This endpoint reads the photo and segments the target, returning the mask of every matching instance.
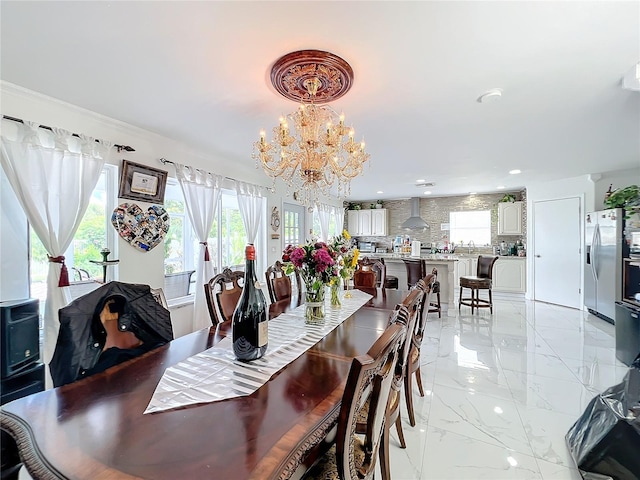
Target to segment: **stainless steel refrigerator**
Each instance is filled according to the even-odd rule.
[[[585,243],[585,252],[584,295],[585,305],[591,313],[613,324],[615,316],[615,302],[622,299],[621,287],[622,283],[622,254],[624,214],[622,209],[603,210],[586,214],[585,229],[586,234]]]

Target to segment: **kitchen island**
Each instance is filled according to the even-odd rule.
[[[458,255],[434,254],[428,254],[417,257],[413,257],[409,255],[392,253],[394,254],[376,254],[371,256],[383,258],[386,266],[386,274],[398,277],[398,284],[400,289],[407,289],[407,277],[406,268],[402,258],[420,259],[424,259],[426,266],[426,274],[430,274],[435,267],[438,271],[438,279],[440,284],[441,307],[443,312],[446,312],[450,306],[455,307],[454,302],[454,266],[458,259]]]

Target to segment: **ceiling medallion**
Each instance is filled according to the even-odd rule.
[[[256,167],[262,166],[266,174],[274,179],[281,178],[288,187],[287,192],[310,209],[318,202],[319,195],[344,197],[350,194],[350,181],[362,173],[364,163],[369,159],[369,154],[365,152],[365,142],[355,142],[355,130],[346,124],[344,114],[338,115],[327,103],[341,97],[350,89],[353,81],[353,71],[346,61],[331,53],[315,50],[305,50],[288,54],[275,61],[271,71],[271,80],[277,91],[285,97],[300,103],[298,110],[280,118],[279,125],[273,128],[273,140],[267,140],[265,131],[260,131],[260,139],[254,143],[252,156],[256,161]]]
[[[298,102],[310,102],[312,98],[306,84],[314,79],[320,81],[312,101],[317,104],[329,103],[341,97],[349,91],[353,82],[354,76],[351,66],[342,58],[332,53],[318,50],[303,50],[284,55],[275,62],[271,70],[271,81],[275,89],[286,98]]]

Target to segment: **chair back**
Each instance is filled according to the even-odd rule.
[[[359,263],[360,267],[365,267],[372,270],[376,273],[376,287],[384,287],[386,280],[386,266],[383,260],[378,258],[364,257]]]
[[[277,260],[273,265],[268,268],[265,274],[267,286],[271,302],[273,303],[277,301],[289,298],[293,295],[293,284],[291,276],[286,275],[283,270],[284,264]],[[292,275],[296,285],[298,297],[301,297],[302,291],[302,287],[300,275],[298,270],[294,270],[296,272]]]
[[[162,288],[150,288],[150,290],[154,300],[159,304],[165,308],[168,309],[168,304]]]
[[[360,479],[373,477],[383,431],[385,415],[401,346],[404,339],[406,330],[403,325],[396,323],[387,327],[382,335],[373,345],[366,354],[353,359],[343,395],[338,423],[336,443],[337,471],[341,479]],[[369,399],[369,407],[363,439],[364,459],[356,459],[354,435],[358,419],[358,413],[367,399]]]
[[[375,288],[376,286],[377,276],[375,271],[371,267],[364,265],[366,266],[359,266],[355,272],[353,277],[354,287]]]
[[[417,345],[418,351],[422,342],[427,316],[430,304],[431,294],[435,293],[436,275],[432,274],[428,274],[418,283],[418,287],[424,292],[424,297],[420,307],[420,311],[418,315],[418,319],[415,325],[415,330],[413,331],[412,344]]]
[[[493,267],[498,258],[497,256],[484,256],[480,255],[478,258],[477,271],[477,277],[481,278],[485,278],[492,279]]]
[[[232,271],[228,268],[225,268],[222,273],[215,276],[207,282],[204,286],[207,303],[211,320],[214,326],[225,321],[231,320],[233,314],[243,289],[244,283],[244,272],[240,271]]]
[[[391,316],[390,323],[401,323],[407,327],[407,334],[402,346],[397,368],[395,387],[399,390],[406,372],[408,360],[412,342],[412,335],[416,328],[417,319],[423,314],[423,306],[425,299],[425,292],[419,288],[414,288],[396,308],[394,312],[395,316]]]
[[[417,282],[425,276],[425,264],[424,260],[420,259],[402,259],[405,264],[407,274],[408,288],[412,288]]]

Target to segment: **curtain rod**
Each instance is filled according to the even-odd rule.
[[[175,168],[176,163],[172,161],[168,160],[164,158],[160,158],[159,161],[164,164],[172,164]],[[272,193],[275,193],[275,189],[272,187],[265,187],[261,185],[255,184],[253,184],[261,188],[265,188],[266,189]],[[231,177],[225,176],[223,176],[223,178],[236,182],[241,181]],[[212,173],[201,169],[196,168],[196,170],[205,173]],[[247,183],[251,183],[249,182],[244,182]],[[189,167],[192,168],[194,167]]]
[[[114,146],[118,152],[124,151],[131,152],[136,151],[130,146],[114,144]],[[25,123],[22,119],[5,115],[3,115],[3,119],[4,119],[24,124]],[[39,129],[40,128],[51,131],[53,130],[52,127],[44,125],[39,125]],[[80,135],[76,133],[72,133],[72,136],[80,138]],[[97,139],[96,142],[100,142]]]

